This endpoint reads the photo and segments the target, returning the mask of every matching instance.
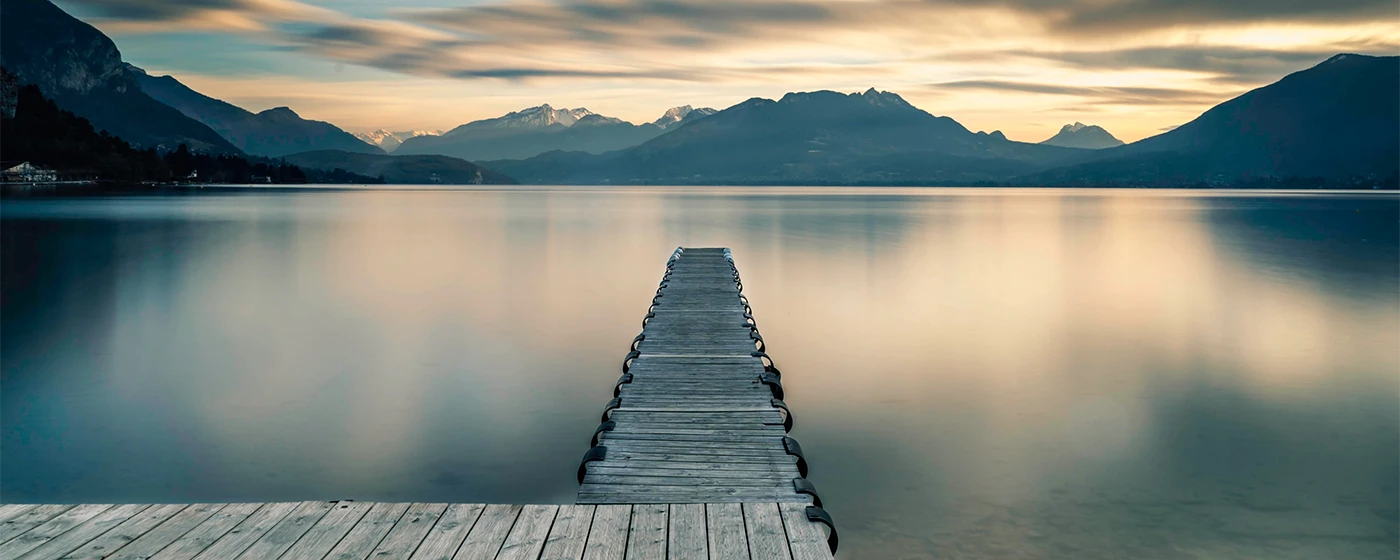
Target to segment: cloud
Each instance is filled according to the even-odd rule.
[[[1220,95],[1193,90],[1153,87],[1113,86],[1084,86],[1042,83],[989,80],[965,80],[930,85],[933,89],[961,89],[999,91],[1082,97],[1095,104],[1110,105],[1170,105],[1212,103],[1222,101]]]
[[[1397,4],[1392,0],[1227,0],[1069,0],[1059,1],[1024,0],[1005,4],[1038,12],[1050,21],[1051,27],[1059,31],[1076,34],[1093,33],[1130,33],[1145,30],[1188,25],[1211,25],[1272,22],[1345,23],[1397,17]]]
[[[528,0],[432,9],[392,9],[376,18],[357,17],[295,0],[72,0],[130,33],[198,27],[254,35],[275,46],[339,61],[413,75],[468,79],[643,79],[693,81],[790,77],[834,60],[852,59],[826,68],[845,73],[864,68],[873,75],[899,67],[910,73],[933,64],[943,68],[980,61],[997,63],[1019,57],[1086,69],[1158,68],[1209,73],[1223,85],[1259,83],[1333,54],[1331,43],[1303,49],[1210,43],[1211,36],[1173,37],[1174,29],[1187,25],[1210,30],[1230,22],[1254,24],[1277,22],[1332,24],[1373,19],[1395,12],[1393,0],[1337,0],[1324,6],[1313,0],[1008,0],[989,2],[958,0]],[[1383,33],[1400,29],[1393,23],[1380,32],[1350,39],[1371,44],[1371,51],[1398,46]],[[1083,50],[1060,52],[1036,50],[1047,44],[1073,44]]]
[[[1089,113],[1123,138],[1151,134],[1164,125],[1189,119],[1211,105],[1342,52],[1392,54],[1400,49],[1400,18],[1393,0],[1035,0],[472,0],[459,7],[411,9],[347,0],[57,0],[82,7],[104,31],[130,34],[183,33],[193,29],[238,35],[297,65],[319,59],[391,72],[401,79],[436,84],[463,97],[506,99],[563,102],[581,98],[628,109],[639,99],[720,106],[756,95],[779,97],[785,92],[818,89],[856,90],[870,87],[912,94],[975,127],[1015,133],[1017,118],[1026,132],[1076,113]],[[169,70],[238,74],[237,68],[191,65]],[[420,122],[390,126],[451,126]]]
[[[196,0],[180,1],[158,0],[68,0],[68,3],[82,6],[96,15],[98,19],[115,23],[117,31],[130,33],[159,32],[194,28],[239,33],[264,33],[268,31],[267,22],[312,21],[344,17],[337,12],[293,0]]]
[[[1043,59],[1087,69],[1123,69],[1144,68],[1177,70],[1226,76],[1231,81],[1254,82],[1273,79],[1300,68],[1313,65],[1337,53],[1336,49],[1316,49],[1286,50],[1214,45],[1178,45],[1129,48],[1108,50],[1055,52],[1019,51],[1005,54]],[[1390,51],[1382,51],[1376,54],[1384,54]]]

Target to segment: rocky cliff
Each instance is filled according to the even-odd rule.
[[[47,0],[5,0],[0,6],[0,65],[15,75],[21,85],[33,84],[61,107],[89,120],[94,127],[120,137],[136,146],[173,149],[182,143],[201,151],[237,153],[238,149],[208,127],[153,99],[142,91],[123,64],[120,52],[112,40],[93,27],[72,17]]]
[[[7,70],[0,68],[0,116],[7,118],[14,118],[18,99],[18,82],[15,76]]]

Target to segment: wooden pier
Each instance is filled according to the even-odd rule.
[[[792,560],[831,559],[837,544],[835,528],[806,476],[808,468],[799,445],[787,434],[793,419],[782,399],[781,374],[768,356],[728,249],[677,249],[623,365],[623,371],[577,473],[581,484],[576,505],[529,505],[353,502],[115,505],[0,505],[0,560],[121,559],[182,560],[259,559],[416,560],[420,559],[621,560],[644,559],[731,560]]]

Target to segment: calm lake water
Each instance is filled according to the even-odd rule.
[[[940,189],[802,189],[776,188],[390,190],[206,190],[185,195],[3,200],[1,204],[0,499],[9,502],[158,502],[328,499],[572,503],[576,469],[671,251],[677,246],[731,246],[769,349],[780,367],[813,480],[839,526],[843,558],[1390,558],[1400,550],[1400,199],[1393,195]]]

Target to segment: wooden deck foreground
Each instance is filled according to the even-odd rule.
[[[172,560],[273,559],[290,560],[493,559],[530,560],[803,560],[832,558],[837,542],[835,530],[807,476],[807,466],[798,442],[787,435],[793,420],[783,399],[780,373],[768,356],[728,249],[677,249],[623,366],[623,372],[579,470],[578,505],[528,505],[350,502],[118,505],[0,505],[0,559],[133,559]]]
[[[0,559],[99,559],[106,558],[168,560],[278,559],[282,560],[501,559],[521,560],[732,559],[827,559],[831,557],[821,525],[807,521],[801,504],[758,503],[621,505],[511,505],[345,502],[134,505],[0,505]]]

